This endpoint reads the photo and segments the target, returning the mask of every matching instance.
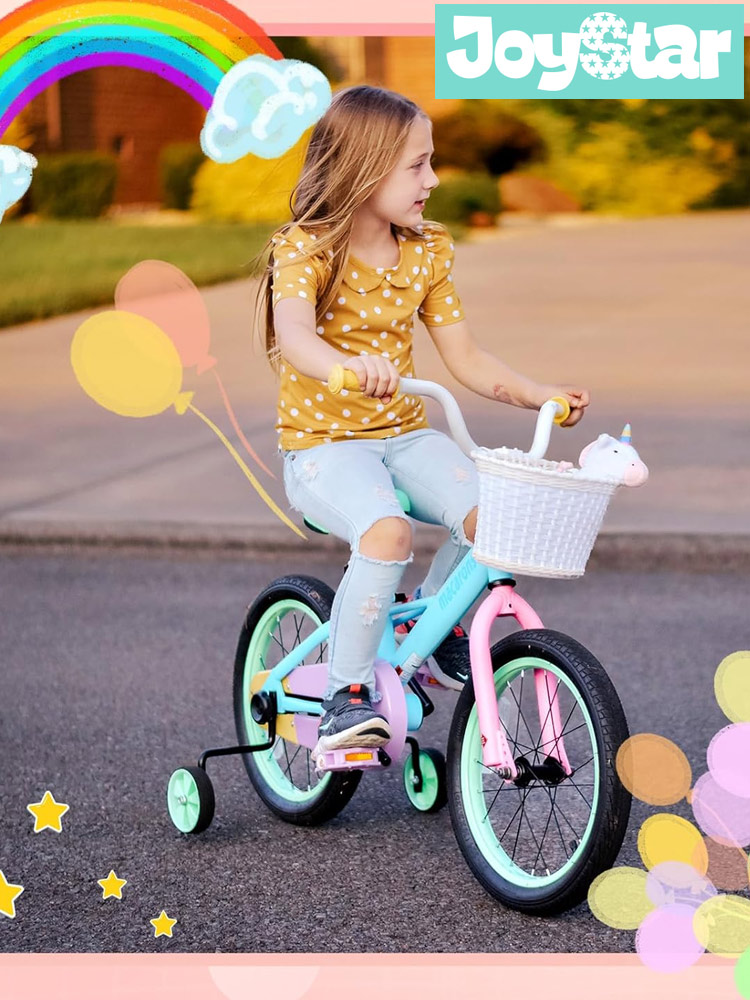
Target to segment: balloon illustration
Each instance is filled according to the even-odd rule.
[[[154,416],[173,406],[179,415],[189,410],[195,414],[217,435],[261,497],[274,513],[300,537],[306,537],[281,510],[259,483],[231,443],[216,425],[191,403],[193,392],[182,392],[183,366],[177,349],[172,341],[158,325],[144,316],[122,310],[112,310],[95,315],[84,321],[76,330],[71,347],[71,362],[76,377],[82,388],[95,402],[118,415],[137,418]]]
[[[196,367],[199,375],[213,367],[217,360],[209,355],[210,335],[210,322],[204,302],[196,286],[179,268],[161,260],[144,260],[132,267],[118,282],[115,292],[115,309],[134,312],[151,320],[165,332],[176,348],[184,367]]]
[[[174,265],[160,260],[143,260],[133,267],[119,280],[115,293],[115,308],[136,313],[154,322],[172,341],[185,368],[196,367],[197,375],[212,370],[233,428],[249,455],[272,479],[277,477],[262,461],[247,440],[238,423],[224,386],[215,367],[218,361],[209,354],[211,333],[209,316],[200,292],[187,275]]]
[[[174,405],[178,413],[184,413],[193,393],[181,393],[182,367],[178,353],[171,341],[156,324],[142,316],[122,311],[110,311],[90,317],[76,330],[71,347],[71,360],[75,374],[84,391],[99,404],[119,415],[133,417],[154,416]]]

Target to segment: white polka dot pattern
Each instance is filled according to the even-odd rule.
[[[414,313],[428,326],[450,325],[464,316],[452,279],[453,251],[448,233],[436,224],[424,223],[425,242],[398,235],[399,264],[375,266],[350,256],[332,304],[325,313],[318,313],[315,331],[325,342],[351,357],[374,355],[386,359],[404,374],[413,374],[412,343]],[[421,398],[398,396],[387,407],[379,400],[354,391],[331,396],[324,381],[303,375],[286,360],[280,367],[280,386],[277,417],[281,449],[298,449],[353,437],[387,437],[428,426]],[[277,234],[274,250],[272,297],[274,309],[283,298],[307,299],[314,307],[324,284],[328,262],[300,227],[292,227],[283,237]]]

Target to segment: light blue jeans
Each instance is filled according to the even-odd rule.
[[[329,645],[329,667],[327,697],[349,684],[362,683],[373,689],[373,663],[386,624],[388,609],[409,560],[388,562],[370,558],[358,552],[360,539],[378,520],[399,517],[446,526],[451,536],[438,551],[420,589],[422,597],[435,594],[469,549],[462,522],[478,503],[478,480],[474,464],[451,438],[431,428],[379,440],[354,439],[284,453],[284,483],[290,506],[351,545],[352,555],[333,604]],[[408,495],[412,506],[407,517],[394,493],[397,487]]]

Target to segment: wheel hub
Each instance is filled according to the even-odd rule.
[[[548,785],[559,785],[567,776],[558,759],[548,756],[543,762],[533,764],[523,755],[515,760],[518,773],[514,783],[521,788],[525,787],[535,780]]]

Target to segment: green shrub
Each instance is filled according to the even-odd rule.
[[[498,107],[495,101],[464,101],[456,110],[435,119],[433,126],[436,167],[454,167],[468,171],[487,172],[498,177],[528,163],[538,162],[544,157],[545,149],[544,141],[535,128],[525,120]]]
[[[163,196],[163,204],[165,208],[181,210],[189,209],[195,175],[206,158],[198,143],[173,143],[162,148],[159,158],[159,175]]]
[[[482,213],[494,218],[500,211],[500,199],[497,180],[487,173],[457,173],[442,177],[440,184],[431,194],[425,210],[426,217],[448,224],[470,224],[475,213]]]
[[[94,152],[39,155],[30,190],[32,210],[42,216],[54,218],[97,218],[112,204],[117,180],[117,161],[113,156]]]
[[[550,122],[556,126],[545,133],[551,155],[545,166],[532,168],[528,173],[552,181],[578,200],[583,210],[636,216],[683,213],[701,201],[710,197],[720,183],[728,167],[710,159],[708,154],[696,147],[690,155],[656,154],[642,134],[635,129],[614,121],[596,123],[588,127],[585,141],[579,141],[571,151],[569,144],[569,128],[564,120],[551,115]],[[695,143],[700,147],[700,136]],[[537,114],[546,114],[542,108]]]

